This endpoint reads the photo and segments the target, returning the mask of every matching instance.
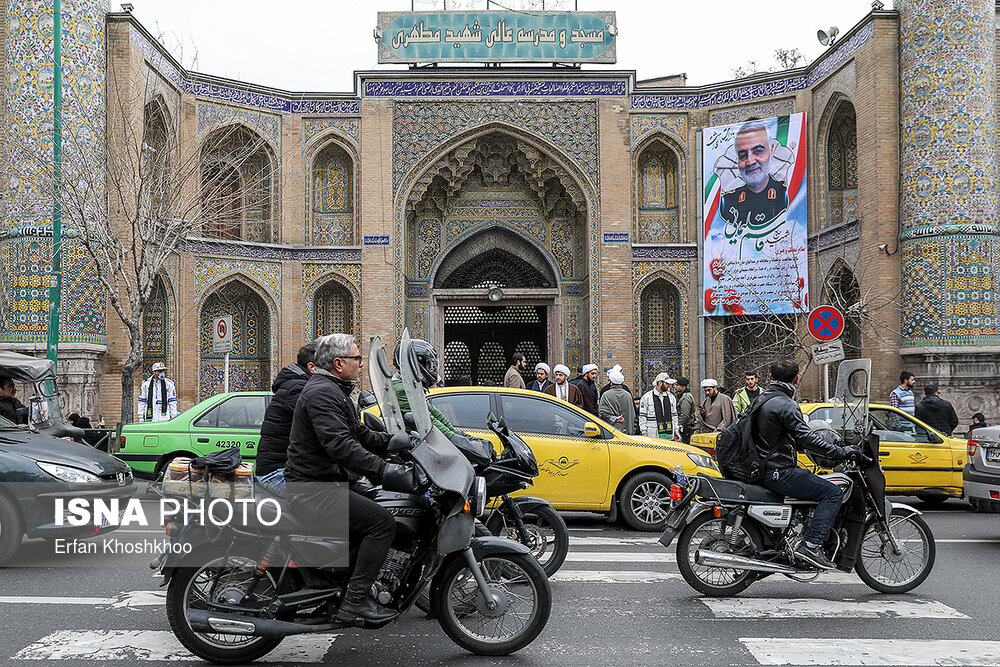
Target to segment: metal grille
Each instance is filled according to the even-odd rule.
[[[437,287],[446,289],[503,287],[510,288],[547,288],[553,286],[543,273],[526,261],[502,249],[494,248],[479,255],[473,260],[467,262],[449,274]]]
[[[451,306],[445,308],[445,324],[538,324],[544,321],[544,306],[514,305],[508,306]]]

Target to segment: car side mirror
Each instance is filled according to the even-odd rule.
[[[412,448],[411,440],[409,434],[401,432],[392,436],[387,446],[387,452],[390,454],[408,451]]]
[[[584,436],[586,437],[595,438],[600,436],[602,432],[600,427],[596,423],[592,422],[586,422],[584,425]]]

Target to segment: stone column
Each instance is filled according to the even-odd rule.
[[[997,226],[995,8],[993,0],[901,0],[897,5],[900,15],[901,178],[899,250],[901,254],[901,352],[905,368],[918,375],[918,388],[931,381],[941,386],[943,397],[953,401],[963,423],[972,412],[981,411],[994,419],[1000,417],[997,382],[1000,371],[1000,329],[997,318],[997,267],[1000,238]]]
[[[52,0],[6,0],[6,41],[3,168],[7,178],[4,209],[0,223],[0,295],[3,301],[0,343],[4,348],[44,356],[46,345],[52,248],[53,193],[52,170],[54,92],[54,17]],[[103,178],[91,178],[97,165],[102,165],[105,142],[105,0],[78,0],[62,4],[62,70],[63,184],[85,182],[103,190]],[[99,371],[106,348],[106,302],[86,251],[74,239],[79,217],[63,212],[62,285],[58,374],[67,414],[74,411],[95,418],[99,399]],[[96,196],[88,217],[105,215],[101,196]]]

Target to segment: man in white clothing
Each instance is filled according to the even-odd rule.
[[[639,434],[655,438],[681,440],[677,410],[676,401],[669,389],[676,381],[665,373],[660,373],[655,380],[655,387],[640,398],[639,415]]]
[[[138,403],[138,420],[155,422],[170,420],[178,415],[175,384],[165,377],[166,365],[158,361],[152,366],[153,375],[149,378],[144,380],[140,388]]]

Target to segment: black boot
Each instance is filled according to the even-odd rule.
[[[348,623],[353,623],[359,619],[376,624],[390,621],[398,615],[397,611],[380,606],[372,597],[367,597],[363,601],[356,603],[346,599],[341,604],[336,616],[336,620]]]

